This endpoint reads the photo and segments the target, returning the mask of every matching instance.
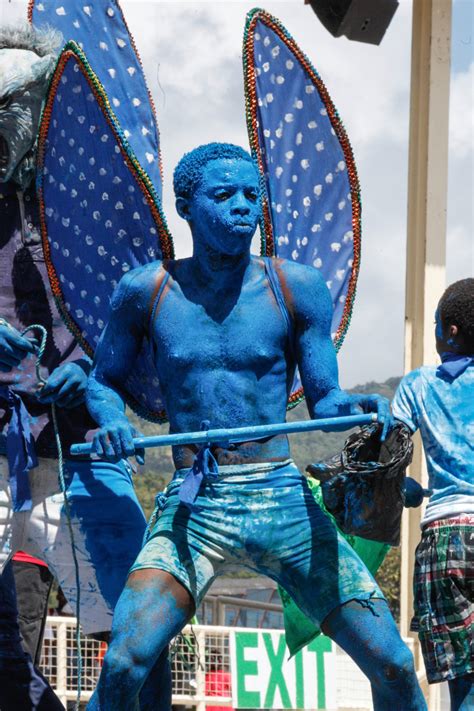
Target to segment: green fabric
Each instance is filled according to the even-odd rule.
[[[279,586],[278,590],[282,602],[286,640],[291,657],[321,633],[319,626],[312,622],[298,607],[286,591]],[[383,561],[390,547],[386,544],[348,535],[341,533],[357,553],[373,576],[376,573]],[[322,491],[318,481],[314,479],[308,478],[308,483],[315,499],[325,513],[334,521],[334,519],[324,506]]]

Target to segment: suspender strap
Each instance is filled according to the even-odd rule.
[[[289,344],[292,354],[294,351],[294,324],[286,304],[278,275],[275,268],[273,258],[271,257],[263,257],[265,267],[265,271],[272,291],[278,306],[287,326]]]
[[[287,307],[281,287],[280,281],[276,271],[272,257],[263,257],[266,275],[268,279],[272,292],[286,324],[289,342],[292,351],[294,347],[294,324]],[[151,328],[156,315],[156,311],[165,288],[170,276],[169,272],[165,268],[163,277],[159,284],[152,305],[149,322]]]
[[[151,310],[150,311],[150,315],[149,322],[150,332],[156,315],[156,311],[162,295],[170,276],[169,272],[165,268],[163,278],[161,279],[161,283],[159,283],[157,291],[153,301]]]

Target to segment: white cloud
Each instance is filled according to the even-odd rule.
[[[473,110],[474,96],[474,61],[467,71],[459,73],[453,77],[451,85],[450,106],[450,113],[449,117],[450,125],[450,139],[449,143],[451,158],[463,158],[468,154],[472,155],[474,143],[474,114]]]

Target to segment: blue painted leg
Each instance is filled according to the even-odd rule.
[[[139,699],[140,705],[140,711],[169,711],[171,708],[172,684],[171,667],[169,657],[169,650],[166,646],[149,674],[140,693]]]
[[[449,681],[449,687],[451,706],[451,711],[473,711],[474,707],[474,674],[469,674]]]
[[[108,711],[112,709],[123,709],[129,711],[139,711],[139,694],[148,676],[169,642],[179,632],[194,613],[194,603],[188,592],[172,575],[159,570],[148,569],[135,571],[131,574],[115,609],[111,643],[105,658],[98,686],[88,706],[88,711]],[[165,707],[160,698],[162,690],[158,690],[158,695],[141,711],[165,711]],[[164,694],[170,693],[164,688]]]
[[[348,653],[370,680],[374,707],[374,711],[425,711],[427,707],[416,677],[412,655],[402,640],[386,602],[380,599],[364,605],[354,600],[341,606],[329,614],[322,626],[323,631]]]

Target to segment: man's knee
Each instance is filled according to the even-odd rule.
[[[103,673],[109,678],[122,678],[127,677],[127,686],[140,688],[146,678],[148,671],[143,657],[139,655],[134,655],[125,649],[111,645],[104,659],[103,668]]]
[[[388,659],[385,654],[378,669],[374,670],[378,681],[383,684],[395,684],[403,682],[405,685],[411,683],[416,676],[413,657],[409,649],[404,644],[400,644],[396,649],[392,648],[390,652],[390,656]]]

